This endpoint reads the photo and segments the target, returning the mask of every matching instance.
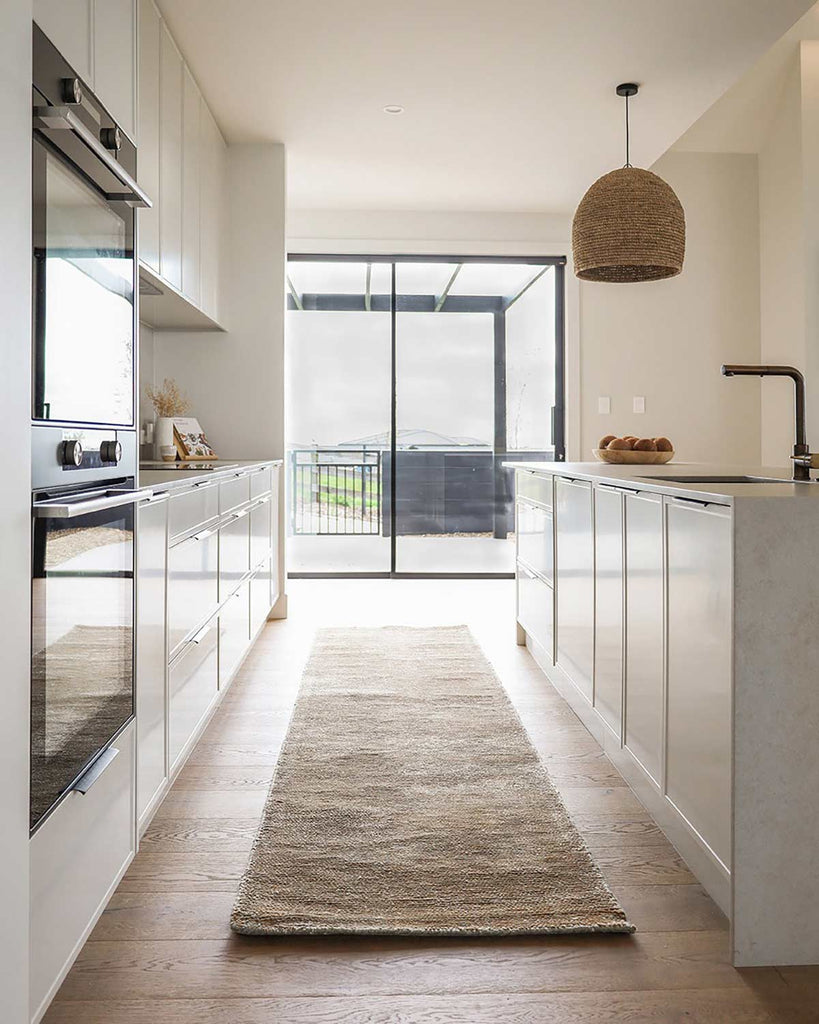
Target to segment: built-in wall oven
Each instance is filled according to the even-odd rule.
[[[36,828],[68,792],[88,786],[114,755],[113,740],[134,716],[134,524],[137,505],[152,494],[135,486],[137,451],[135,428],[136,301],[135,208],[151,204],[136,182],[136,149],[98,100],[35,24],[33,35],[33,148],[32,571],[31,828]]]

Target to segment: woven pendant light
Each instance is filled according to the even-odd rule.
[[[626,99],[626,166],[603,175],[587,191],[576,210],[571,231],[575,274],[583,280],[610,282],[631,282],[657,280],[675,276],[681,272],[685,253],[685,224],[684,211],[674,191],[662,178],[648,170],[632,167],[629,161],[629,97],[637,93],[639,87],[631,82],[617,86],[617,94]]]

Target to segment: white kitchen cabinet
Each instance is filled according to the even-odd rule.
[[[545,652],[550,663],[554,662],[554,597],[552,588],[522,563],[517,564],[517,619],[529,637],[537,643]]]
[[[202,101],[200,113],[201,168],[200,183],[200,248],[201,270],[201,306],[204,312],[215,320],[220,319],[221,257],[224,227],[224,207],[226,160],[226,146],[218,127],[207,105]]]
[[[160,272],[162,277],[176,288],[181,290],[182,280],[182,151],[183,61],[163,20],[160,26],[160,181],[159,204],[160,242]]]
[[[188,68],[183,67],[183,106],[182,181],[182,293],[193,303],[199,307],[201,300],[200,259],[200,171],[202,155],[200,141],[200,118],[201,94]]]
[[[98,0],[94,5],[94,90],[114,119],[132,140],[136,140],[136,30],[136,0]]]
[[[595,496],[595,658],[594,707],[617,737],[621,736],[624,669],[624,581],[623,494],[620,489],[604,485],[598,485]]]
[[[140,822],[166,781],[166,668],[167,664],[166,631],[167,514],[169,501],[165,498],[137,507],[136,667],[136,710],[138,725],[137,748],[137,816]]]
[[[160,58],[161,18],[153,0],[139,0],[138,115],[137,179],[154,203],[152,207],[138,210],[138,257],[156,273],[160,274],[159,237],[160,184]]]
[[[247,650],[250,637],[250,583],[247,581],[222,604],[219,617],[219,681],[220,689],[227,689],[236,670]]]
[[[213,526],[202,530],[170,547],[168,554],[168,578],[167,591],[168,613],[168,651],[170,656],[187,636],[216,609],[218,601],[218,526]]]
[[[664,595],[663,508],[661,495],[650,492],[628,493],[625,500],[626,577],[626,722],[625,745],[657,785],[661,785],[663,725],[664,649]]]
[[[667,795],[725,865],[730,865],[731,763],[732,528],[729,507],[671,498],[666,499],[668,559],[668,646]]]
[[[537,505],[530,501],[521,499],[516,504],[517,558],[549,583],[553,584],[554,566],[554,540],[553,517],[551,510]]]
[[[94,89],[94,0],[33,0],[33,19],[88,86]],[[107,103],[105,97],[101,95],[102,103]]]
[[[136,844],[134,759],[134,726],[132,722],[117,736],[111,747],[118,752],[84,795],[76,791],[68,794],[32,837],[30,845],[30,1002],[33,1019],[39,1019],[134,855]]]
[[[251,509],[250,518],[250,568],[255,569],[261,562],[270,558],[272,538],[272,517],[271,494],[269,493],[255,499]]]
[[[250,632],[251,638],[255,636],[266,620],[272,606],[271,594],[272,578],[272,560],[269,556],[266,561],[256,569],[250,581]]]
[[[555,481],[555,495],[557,634],[556,649],[557,663],[582,694],[591,702],[593,694],[594,651],[594,563],[593,498],[591,482],[558,477]]]
[[[214,617],[190,640],[181,649],[169,667],[169,757],[172,773],[178,766],[181,758],[212,706],[218,694],[218,620]]]
[[[220,602],[232,594],[250,570],[250,515],[248,506],[228,514],[219,531],[220,558],[219,563],[219,598]]]

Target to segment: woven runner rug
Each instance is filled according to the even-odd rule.
[[[254,935],[318,934],[471,935],[627,932],[634,930],[606,884],[536,754],[499,681],[466,626],[439,628],[397,627],[320,630],[303,676],[302,686],[231,919],[233,931]]]

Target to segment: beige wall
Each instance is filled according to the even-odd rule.
[[[582,282],[580,293],[580,354],[582,459],[589,459],[599,437],[607,433],[671,437],[681,460],[758,463],[760,447],[759,382],[755,379],[725,379],[719,373],[722,362],[758,362],[760,353],[757,167],[756,156],[669,152],[652,168],[674,187],[686,212],[687,248],[683,274],[667,281],[627,285]],[[598,414],[598,396],[611,397],[611,415]],[[645,396],[646,414],[632,413],[634,396]]]
[[[803,199],[800,60],[797,54],[793,60],[768,136],[759,152],[761,362],[784,363],[806,369],[806,337]],[[764,464],[785,465],[794,441],[793,384],[787,379],[764,381],[761,394],[762,457]]]

